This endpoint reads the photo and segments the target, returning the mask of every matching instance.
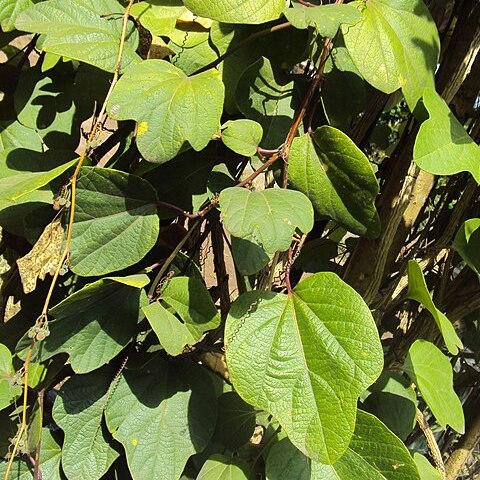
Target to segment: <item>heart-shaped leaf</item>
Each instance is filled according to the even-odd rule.
[[[130,13],[139,20],[141,24],[155,36],[168,35],[173,32],[178,18],[187,10],[181,0],[151,0],[147,1],[142,1],[133,5]]]
[[[109,368],[105,368],[85,375],[74,375],[61,387],[53,408],[53,417],[58,426],[66,433],[62,449],[62,466],[66,476],[70,480],[97,480],[105,474],[119,454],[117,450],[110,444],[107,431],[103,424],[103,414],[108,398],[109,387],[115,376],[115,371]]]
[[[139,371],[127,369],[120,377],[106,407],[106,419],[109,430],[124,447],[130,472],[134,480],[154,479],[159,480],[168,480],[179,479],[189,456],[203,451],[212,436],[216,415],[216,402],[215,393],[210,377],[202,368],[194,364],[174,364],[157,357]]]
[[[300,29],[305,29],[311,26],[315,27],[319,35],[327,37],[333,38],[342,24],[352,25],[360,19],[360,14],[359,10],[351,5],[340,5],[333,4],[329,5],[324,5],[313,7],[298,6],[297,8],[289,8],[284,11],[287,20],[291,22],[294,27]]]
[[[225,332],[227,365],[234,387],[245,401],[272,414],[284,428],[291,441],[304,453],[312,459],[333,464],[347,449],[355,426],[356,404],[359,396],[380,374],[383,362],[383,354],[377,330],[370,311],[360,296],[333,273],[317,273],[298,284],[290,295],[270,292],[254,291],[242,295],[233,305],[227,319]]]
[[[361,20],[353,25],[342,26],[346,46],[356,66],[365,80],[378,89],[390,94],[401,87],[409,108],[413,111],[425,88],[434,86],[434,79],[440,48],[439,36],[434,22],[427,8],[422,0],[361,0],[350,3],[361,11]]]
[[[258,146],[263,136],[263,129],[261,125],[254,121],[246,119],[238,119],[240,120],[228,121],[223,125],[222,138],[223,143],[229,148],[238,154],[251,157],[256,154]]]
[[[423,398],[440,425],[445,429],[447,424],[462,435],[464,432],[465,424],[464,415],[461,403],[453,388],[453,374],[452,367],[448,359],[436,346],[429,342],[422,340],[416,340],[409,349],[408,355],[405,361],[404,369],[421,392]]]
[[[224,455],[216,454],[210,457],[204,464],[195,480],[248,480],[249,476],[249,469],[237,460]]]
[[[83,167],[77,183],[77,205],[71,243],[71,268],[74,273],[83,276],[99,276],[123,269],[141,260],[150,250],[157,240],[159,232],[159,221],[156,204],[157,199],[155,190],[148,182],[137,176],[110,169]]]
[[[432,89],[426,89],[423,94],[423,103],[429,114],[429,118],[423,122],[417,135],[414,150],[414,161],[422,170],[438,175],[452,175],[464,171],[470,172],[476,181],[480,184],[480,148],[467,133],[465,129],[455,117],[443,99]]]
[[[258,24],[273,20],[279,17],[286,4],[285,0],[223,0],[220,2],[216,0],[184,0],[183,3],[196,14],[200,16],[210,18],[225,23]]]
[[[453,354],[457,354],[459,349],[463,349],[463,345],[454,328],[450,321],[435,305],[429,293],[423,273],[419,264],[414,260],[408,261],[408,287],[407,298],[415,300],[423,305],[432,315],[441,333],[449,352]]]
[[[171,355],[180,355],[187,345],[195,345],[202,337],[205,332],[216,328],[220,323],[220,317],[207,289],[203,283],[195,278],[183,277],[175,277],[167,282],[161,293],[161,299],[143,308],[144,313],[157,336],[163,348]],[[179,318],[165,308],[164,303],[176,312]]]
[[[378,236],[380,232],[380,220],[374,204],[375,199],[379,191],[379,185],[368,159],[349,137],[339,130],[328,126],[318,128],[313,134],[305,134],[294,139],[289,156],[289,179],[292,187],[308,195],[318,215],[329,217],[339,223],[353,233],[371,238]]]
[[[110,117],[119,120],[133,119],[139,123],[137,141],[138,148],[146,160],[157,163],[162,163],[172,159],[183,149],[186,142],[195,150],[199,151],[206,147],[214,134],[219,130],[224,98],[224,89],[219,72],[214,69],[189,77],[183,71],[164,60],[146,60],[127,71],[117,84],[108,102],[108,110]]]
[[[134,337],[137,327],[138,315],[141,299],[141,288],[149,283],[149,278],[145,275],[135,275],[128,277],[107,277],[88,285],[71,295],[51,309],[50,314],[56,319],[48,323],[50,333],[41,344],[36,344],[38,358],[44,361],[61,352],[68,352],[73,370],[78,373],[85,373],[95,370],[108,362],[118,354]]]
[[[115,0],[71,0],[67,2],[60,0],[48,0],[37,4],[20,14],[15,23],[16,28],[23,31],[47,35],[41,49],[45,51],[85,62],[107,71],[113,72],[117,60],[122,28],[121,14],[112,19],[105,16],[107,14],[122,12],[124,8]],[[138,34],[133,24],[129,23],[125,45],[122,57],[122,68],[126,69],[130,64],[136,63],[141,59],[135,52],[138,45]]]
[[[472,218],[463,223],[456,235],[453,244],[453,246],[470,268],[480,277],[480,219],[476,218]]]

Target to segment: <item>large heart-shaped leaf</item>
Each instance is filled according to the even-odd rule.
[[[156,358],[139,371],[127,369],[121,376],[112,393],[106,409],[106,419],[109,430],[124,447],[130,472],[134,480],[154,479],[159,480],[178,480],[190,455],[203,451],[212,436],[216,415],[216,403],[215,392],[209,375],[199,365],[189,364],[172,364],[161,358]]]
[[[480,276],[480,218],[474,218],[468,220],[462,224],[456,235],[453,243],[453,247],[461,256],[468,266]]]
[[[53,410],[53,417],[58,426],[66,433],[62,449],[62,466],[66,476],[70,480],[97,480],[105,474],[119,454],[109,443],[108,432],[103,424],[103,414],[108,398],[109,387],[115,376],[115,371],[109,368],[105,368],[85,375],[74,375],[62,386],[56,399]]]
[[[379,191],[379,186],[369,161],[363,153],[353,142],[349,137],[339,130],[328,126],[318,128],[313,134],[305,134],[294,139],[289,156],[289,179],[292,187],[306,194],[312,202],[317,214],[331,218],[352,232],[370,238],[378,236],[380,232],[380,220],[374,204],[375,199]]]
[[[269,452],[266,463],[266,470],[267,480],[289,480],[295,478],[295,480],[392,480],[420,480],[416,466],[409,452],[398,437],[391,432],[374,416],[364,412],[358,411],[355,429],[350,445],[344,455],[332,465],[324,465],[317,462],[312,462],[293,446],[287,438],[281,440],[273,446]]]
[[[145,315],[150,323],[162,346],[170,355],[180,355],[187,345],[195,345],[202,337],[204,333],[217,327],[220,323],[220,317],[207,289],[203,283],[195,278],[183,277],[175,277],[167,282],[161,293],[161,299],[143,308]],[[163,303],[174,310],[179,318],[164,307]]]
[[[423,398],[440,425],[444,428],[449,425],[455,430],[463,435],[465,424],[464,415],[461,403],[453,388],[453,374],[452,367],[448,359],[436,346],[429,342],[422,340],[416,340],[410,348],[405,362],[404,369],[421,392]]]
[[[440,42],[434,21],[422,0],[361,0],[350,3],[361,11],[361,20],[353,25],[346,25],[342,27],[346,45],[355,64],[365,80],[378,89],[386,93],[390,93],[401,88],[410,109],[414,109],[425,88],[434,86],[434,79],[440,48]]]
[[[203,17],[207,17],[222,22],[227,23],[258,24],[273,20],[279,17],[286,4],[286,0],[223,0],[220,2],[216,0],[184,0],[183,3],[196,14]]]
[[[257,121],[263,128],[262,148],[275,148],[282,144],[291,125],[294,114],[294,108],[292,102],[294,83],[291,79],[278,69],[274,69],[270,61],[266,58],[262,57],[243,72],[238,82],[236,90],[236,99],[238,108],[247,118]]]
[[[432,315],[442,335],[448,350],[454,355],[458,353],[458,350],[463,348],[462,343],[449,319],[436,307],[429,293],[423,273],[419,264],[414,260],[408,261],[408,287],[407,298],[415,300],[423,305]]]
[[[284,11],[284,14],[294,27],[301,29],[305,29],[311,26],[315,27],[320,36],[333,38],[342,24],[352,25],[360,19],[360,11],[351,5],[344,5],[332,4],[313,7],[300,6],[297,8],[289,8]]]
[[[414,150],[414,161],[422,170],[438,175],[452,175],[464,171],[470,172],[478,184],[480,181],[480,148],[467,133],[464,128],[455,117],[443,99],[432,89],[426,89],[423,94],[423,102],[430,118],[423,122],[417,135]]]
[[[134,275],[129,277],[107,277],[86,286],[67,298],[51,309],[50,313],[55,319],[49,323],[50,334],[42,343],[37,345],[39,360],[44,361],[61,352],[68,352],[73,370],[78,373],[85,373],[95,370],[108,362],[118,354],[134,337],[137,327],[138,315],[141,299],[141,288],[149,283],[149,278],[145,275]]]
[[[214,69],[189,77],[183,71],[164,60],[146,60],[128,71],[117,84],[108,102],[108,112],[111,117],[118,120],[134,119],[139,123],[137,141],[138,148],[146,160],[157,163],[162,163],[172,159],[183,149],[186,142],[195,150],[199,151],[206,147],[213,135],[219,130],[224,98],[224,89],[219,72]]]
[[[77,183],[77,205],[71,243],[71,268],[74,273],[83,276],[99,276],[123,269],[141,260],[155,244],[159,233],[159,221],[156,204],[157,199],[155,190],[148,182],[137,176],[110,169],[83,167]]]
[[[220,205],[223,223],[230,234],[237,238],[237,242],[232,242],[236,259],[240,261],[239,266],[243,274],[254,273],[268,262],[269,258],[277,251],[286,251],[289,247],[296,228],[300,229],[303,233],[307,233],[313,228],[313,209],[311,203],[306,196],[299,192],[280,189],[269,189],[264,191],[254,192],[242,188],[233,187],[222,190],[220,197]]]
[[[303,453],[315,460],[331,464],[341,457],[347,448],[354,430],[358,396],[381,374],[383,355],[377,330],[370,311],[360,296],[333,273],[318,273],[297,284],[291,295],[269,292],[255,291],[244,294],[234,303],[227,319],[225,332],[227,365],[234,386],[243,399],[257,408],[263,409],[275,416],[284,428],[290,439]]]
[[[42,45],[44,51],[85,62],[113,73],[117,58],[122,28],[122,20],[120,15],[113,19],[104,16],[108,14],[122,12],[124,8],[115,0],[71,0],[67,2],[60,0],[48,0],[37,4],[21,13],[15,23],[15,27],[20,30],[47,35]],[[135,52],[138,45],[138,35],[133,24],[129,23],[122,60],[122,68],[126,69],[130,64],[138,62],[140,58]]]

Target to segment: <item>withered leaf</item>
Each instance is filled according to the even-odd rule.
[[[43,280],[48,273],[53,274],[61,258],[64,230],[60,219],[56,219],[45,227],[43,232],[29,253],[23,257],[17,260],[19,271],[24,292],[27,294],[34,291],[36,287],[37,279]]]

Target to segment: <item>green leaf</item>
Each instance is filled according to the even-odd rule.
[[[108,110],[110,117],[119,120],[133,119],[138,122],[137,146],[146,160],[156,163],[162,163],[172,159],[184,148],[186,141],[194,150],[199,151],[206,147],[212,137],[219,129],[224,97],[224,89],[219,72],[215,68],[188,78],[182,70],[163,60],[146,60],[132,68],[117,83],[108,103]]]
[[[432,89],[426,89],[423,94],[423,103],[429,114],[429,118],[423,122],[417,135],[414,148],[414,161],[422,170],[438,175],[452,175],[464,171],[470,172],[477,183],[480,183],[480,148],[467,133],[464,128],[455,117],[443,99]]]
[[[136,332],[140,302],[141,288],[149,283],[149,278],[145,275],[136,275],[124,278],[114,277],[107,277],[88,285],[71,295],[51,309],[50,314],[56,319],[49,322],[50,335],[37,347],[39,358],[44,361],[61,352],[67,352],[70,356],[70,362],[74,371],[78,373],[88,373],[107,363],[118,354],[132,339]]]
[[[453,244],[454,249],[458,252],[469,267],[480,277],[480,219],[476,218],[472,218],[463,223],[456,235]]]
[[[211,18],[220,22],[238,24],[258,24],[273,20],[279,17],[286,4],[286,0],[224,0],[220,2],[215,0],[184,0],[183,3],[196,14],[203,17]]]
[[[289,480],[294,478],[298,480],[356,480],[360,479],[377,480],[420,480],[415,464],[403,443],[374,416],[364,412],[358,411],[355,429],[350,445],[344,455],[332,465],[326,465],[310,460],[294,447],[287,438],[281,440],[272,447],[268,455],[266,463],[266,472],[267,480]]]
[[[60,428],[64,431],[65,437],[62,449],[62,466],[68,480],[97,480],[105,474],[119,454],[110,444],[108,432],[103,424],[103,414],[108,398],[110,385],[116,373],[113,369],[105,368],[85,375],[74,375],[63,385],[55,401],[53,409],[53,418]]]
[[[181,0],[151,0],[147,1],[142,1],[133,5],[130,13],[139,20],[143,27],[150,31],[155,36],[167,36],[172,33],[175,28],[177,18],[187,11]]]
[[[236,392],[227,392],[218,397],[218,407],[217,422],[215,430],[214,439],[234,451],[248,442],[254,433],[256,422],[255,411],[253,407],[242,400]]]
[[[398,374],[385,371],[370,389],[372,393],[367,398],[361,408],[373,414],[378,418],[394,433],[404,441],[413,430],[416,424],[416,406],[417,404],[415,392],[410,388],[409,383],[405,384],[405,378]]]
[[[290,21],[295,28],[301,29],[305,29],[311,26],[315,27],[318,34],[324,37],[334,38],[341,24],[354,25],[360,18],[360,11],[351,5],[338,5],[332,4],[330,5],[323,5],[315,7],[310,7],[300,6],[296,8],[288,8],[283,12],[288,21]]]
[[[0,179],[0,210],[32,199],[28,195],[46,185],[70,168],[79,160],[75,159],[57,167],[51,170],[21,173],[14,175],[10,175]]]
[[[423,455],[418,452],[413,452],[413,458],[419,472],[420,478],[422,480],[441,480],[441,474]]]
[[[250,157],[256,154],[258,146],[263,136],[263,129],[261,125],[254,121],[245,119],[239,119],[241,120],[228,121],[221,127],[225,129],[222,132],[222,140],[225,145],[233,151],[241,155]]]
[[[257,121],[263,128],[262,148],[276,148],[284,142],[287,133],[291,126],[292,120],[295,113],[292,101],[294,82],[283,73],[273,68],[269,59],[262,57],[243,72],[243,74],[238,81],[236,92],[237,108],[249,119]]]
[[[41,49],[45,51],[87,63],[113,73],[117,58],[122,27],[121,15],[117,15],[112,18],[102,15],[123,12],[123,7],[115,0],[71,0],[67,2],[60,0],[48,0],[37,4],[23,12],[17,19],[15,26],[18,30],[47,35]],[[122,66],[124,70],[132,64],[136,63],[141,59],[135,52],[138,45],[138,35],[131,21],[128,26],[125,45],[122,60]]]
[[[375,323],[368,308],[360,296],[333,273],[318,273],[297,284],[291,295],[253,290],[243,295],[233,304],[226,323],[226,355],[229,371],[234,387],[245,401],[272,414],[280,423],[293,443],[310,458],[327,463],[334,463],[346,450],[354,430],[357,398],[380,374],[383,362],[383,354]]]
[[[83,167],[77,183],[77,206],[71,244],[71,268],[74,273],[83,276],[99,276],[123,269],[140,261],[154,246],[159,234],[159,219],[157,215],[155,190],[148,182],[137,176],[110,169]]]
[[[243,188],[232,187],[223,190],[220,194],[220,206],[223,223],[230,234],[262,248],[268,256],[278,251],[286,251],[289,247],[296,228],[307,234],[313,227],[313,208],[307,197],[301,193],[289,190],[277,189],[270,189],[263,191],[253,192]]]
[[[14,377],[15,372],[12,363],[12,356],[10,350],[4,345],[0,343],[0,410],[4,409],[12,403],[22,392],[22,386],[15,384]]]
[[[125,448],[128,465],[134,480],[152,479],[161,480],[171,480],[179,478],[189,457],[203,450],[211,438],[216,415],[216,399],[210,376],[200,366],[193,364],[173,364],[158,356],[140,370],[127,370],[120,376],[106,408],[106,419],[108,427],[114,436]]]
[[[438,422],[444,430],[449,425],[460,434],[464,434],[465,423],[462,405],[453,388],[453,373],[452,368],[448,359],[436,346],[429,342],[422,340],[416,340],[409,349],[408,355],[405,361],[404,369],[418,388],[423,398]]]
[[[249,480],[248,469],[236,459],[228,457],[224,455],[214,454],[205,462],[195,480]]]
[[[425,88],[434,86],[434,79],[440,48],[440,43],[436,26],[427,8],[422,0],[369,0],[353,2],[349,5],[356,6],[361,12],[361,20],[354,25],[346,25],[342,27],[346,45],[355,64],[365,80],[378,89],[390,94],[401,87],[409,108],[413,111]]]
[[[289,156],[289,180],[292,187],[308,195],[318,215],[329,217],[339,223],[353,233],[371,238],[377,237],[380,232],[380,220],[374,204],[375,199],[379,192],[379,185],[368,159],[349,137],[339,130],[328,126],[318,128],[313,134],[305,134],[294,139]]]
[[[64,480],[65,478],[60,468],[62,450],[49,428],[43,428],[42,433],[42,441],[41,445],[39,466],[42,473],[42,478],[50,480]],[[26,460],[15,459],[12,468],[9,478],[11,480],[33,480],[33,470],[30,462]],[[2,479],[6,472],[7,461],[2,461],[0,464],[0,475]]]
[[[3,32],[8,32],[14,30],[15,26],[14,25],[18,15],[28,8],[32,6],[34,2],[31,0],[3,0],[0,4],[0,25]]]
[[[414,300],[422,304],[432,315],[441,333],[448,351],[454,355],[458,353],[458,350],[464,347],[454,328],[450,321],[435,305],[429,293],[421,267],[415,260],[408,261],[408,291],[406,297]]]
[[[215,329],[220,323],[220,317],[207,289],[203,283],[195,278],[183,277],[175,277],[168,281],[162,290],[160,300],[153,303],[143,308],[144,313],[157,336],[163,348],[171,355],[180,355],[187,345],[195,345],[203,336],[206,331]],[[163,304],[173,309],[177,315],[172,314]]]
[[[33,130],[26,127],[17,121],[9,123],[1,121],[0,124],[0,152],[11,149],[18,148],[22,148],[38,152],[42,152],[42,142],[40,136]]]

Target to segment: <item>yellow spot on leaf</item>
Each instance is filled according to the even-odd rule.
[[[131,440],[131,443],[133,446],[137,446],[138,444],[138,439],[135,438]]]
[[[138,136],[143,135],[148,131],[149,127],[149,126],[147,122],[141,122],[138,124],[137,133]]]

